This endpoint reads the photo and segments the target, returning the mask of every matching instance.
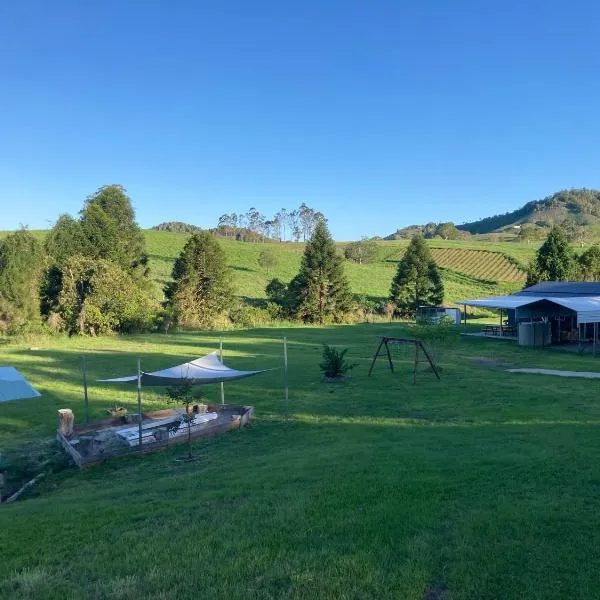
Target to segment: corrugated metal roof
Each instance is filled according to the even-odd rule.
[[[459,301],[456,303],[465,305],[492,308],[515,309],[525,305],[546,299],[542,297],[523,296],[511,295],[508,296],[499,296],[487,298],[469,300]]]
[[[461,301],[457,304],[492,308],[515,309],[526,307],[531,307],[537,303],[542,302],[549,302],[576,312],[578,323],[587,323],[600,322],[600,295],[596,296],[568,297],[521,295],[515,294],[508,296],[503,296]]]
[[[542,282],[524,289],[514,294],[515,295],[550,296],[564,297],[575,296],[600,296],[600,282],[584,282],[578,281],[576,282]]]

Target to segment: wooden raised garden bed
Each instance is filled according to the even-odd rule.
[[[59,426],[57,432],[57,439],[79,467],[87,467],[113,457],[144,453],[165,448],[172,445],[187,442],[188,436],[187,426],[182,419],[185,413],[183,408],[147,412],[142,414],[142,445],[139,444],[139,423],[137,414],[109,418],[89,424],[72,425],[72,412],[67,409],[59,410]],[[254,415],[254,406],[210,404],[194,406],[194,421],[191,428],[191,439],[219,434],[234,429],[239,429],[249,424]]]

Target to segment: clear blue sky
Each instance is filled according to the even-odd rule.
[[[5,0],[0,9],[0,229],[14,228],[22,223],[34,228],[47,227],[61,212],[77,213],[86,195],[105,183],[122,183],[128,190],[144,228],[165,220],[180,220],[211,227],[222,212],[245,211],[252,205],[268,215],[304,201],[327,215],[335,238],[348,239],[394,231],[398,226],[435,220],[463,221],[506,211],[566,187],[600,187],[600,2],[571,0],[451,0],[317,0],[159,1]]]

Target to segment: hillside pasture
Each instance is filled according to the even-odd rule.
[[[253,428],[194,443],[198,461],[187,465],[175,461],[186,450],[174,447],[151,455],[114,460],[87,471],[69,470],[46,478],[26,499],[0,509],[0,596],[14,600],[100,598],[146,599],[351,598],[554,600],[593,596],[600,585],[600,516],[597,510],[600,452],[597,441],[600,416],[593,381],[504,373],[502,365],[597,371],[598,359],[518,346],[487,339],[463,338],[441,354],[442,382],[423,367],[415,387],[411,383],[412,354],[393,352],[397,372],[392,374],[381,359],[371,378],[366,375],[374,348],[381,335],[411,335],[411,328],[397,324],[250,330],[225,334],[225,360],[237,368],[272,367],[279,370],[225,386],[228,401],[256,405],[257,419]],[[92,413],[96,418],[116,402],[135,411],[135,388],[95,384],[98,377],[131,373],[138,355],[149,370],[174,364],[217,348],[215,333],[196,333],[86,339],[39,339],[36,345],[1,345],[0,362],[17,366],[43,393],[43,398],[0,405],[0,443],[4,449],[53,436],[56,408],[69,407],[82,419],[81,354],[88,356]],[[346,383],[323,383],[318,367],[323,342],[350,349],[347,358],[357,365]],[[291,420],[286,423],[283,412],[281,336],[289,339]],[[145,408],[166,407],[162,389],[144,389]],[[219,401],[219,386],[205,386],[207,401]]]
[[[496,252],[458,248],[432,248],[432,254],[437,263],[441,267],[459,272],[479,279],[503,282],[512,282],[525,283],[526,273],[512,262],[508,260],[504,254]]]
[[[485,295],[496,295],[509,292],[518,288],[524,280],[518,268],[506,258],[503,253],[489,250],[489,244],[482,250],[445,245],[442,240],[429,241],[442,269],[448,304],[462,299]],[[265,299],[265,286],[271,278],[276,277],[288,283],[298,271],[304,247],[303,243],[248,243],[220,238],[219,242],[224,250],[233,273],[234,286],[239,296],[254,299]],[[388,296],[391,282],[400,259],[406,249],[407,241],[379,242],[376,258],[372,263],[362,264],[346,261],[345,268],[353,293],[357,295],[382,300]],[[145,234],[150,261],[151,276],[161,287],[169,280],[173,263],[187,239],[187,235],[147,230]],[[277,257],[278,263],[269,273],[258,265],[258,257],[265,247],[272,248]],[[337,243],[341,254],[346,243]]]

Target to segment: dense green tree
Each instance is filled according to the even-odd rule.
[[[583,280],[588,281],[600,281],[600,245],[594,244],[583,253],[580,255],[579,259],[580,275]]]
[[[398,265],[396,275],[392,281],[389,300],[395,305],[397,313],[406,316],[414,316],[419,306],[427,305],[434,306],[443,303],[444,289],[440,272],[428,246],[422,236],[414,236]]]
[[[337,254],[335,246],[324,220],[320,218],[316,224],[310,240],[307,244],[303,256],[299,272],[288,287],[288,296],[290,300],[290,310],[295,317],[307,322],[315,322],[322,323],[330,321],[338,322],[343,320],[353,308],[352,298],[348,282],[344,273],[342,258]]]
[[[40,298],[39,289],[45,265],[45,256],[42,246],[32,234],[26,230],[21,230],[7,236],[0,244],[0,332],[7,333],[12,333],[29,323],[40,322]]]
[[[135,214],[130,200],[122,186],[110,185],[101,188],[94,194],[87,198],[78,221],[67,215],[61,215],[45,239],[45,249],[52,261],[44,276],[41,287],[41,312],[48,318],[52,317],[53,323],[58,326],[56,316],[65,313],[63,289],[63,285],[70,285],[65,279],[66,265],[72,270],[75,263],[90,265],[89,261],[79,261],[75,259],[86,259],[102,261],[108,261],[129,272],[136,281],[132,286],[137,290],[146,290],[149,298],[151,295],[143,278],[147,273],[147,256],[144,249],[144,240],[142,232],[135,221]],[[119,330],[123,330],[121,319],[117,319],[118,323],[115,327]],[[67,327],[72,333],[73,329],[72,324]],[[101,272],[107,272],[105,265]],[[96,279],[102,280],[99,274]]]
[[[266,248],[260,252],[258,259],[259,266],[265,269],[268,275],[271,269],[275,268],[279,264],[278,255],[270,248]]]
[[[183,222],[177,221],[170,222],[164,222],[151,228],[154,230],[171,232],[176,233],[195,233],[202,230],[201,228],[195,225]]]
[[[147,259],[143,234],[135,220],[135,213],[130,199],[121,185],[109,185],[100,188],[97,192],[87,198],[84,207],[81,212],[81,225],[89,246],[89,251],[86,255],[113,261],[128,269],[140,267],[145,268],[147,264]]]
[[[531,241],[535,241],[540,239],[543,235],[543,230],[540,229],[532,225],[526,223],[519,226],[517,237],[519,241],[530,243]]]
[[[527,278],[527,285],[530,286],[542,281],[566,281],[577,274],[576,269],[577,265],[573,251],[569,245],[567,238],[563,230],[559,227],[555,225],[550,232],[545,241],[539,249],[529,268]]]
[[[460,232],[455,225],[451,222],[439,223],[436,229],[436,234],[443,238],[445,240],[457,240],[460,236]]]
[[[114,332],[127,333],[152,329],[159,306],[151,297],[142,281],[133,274],[116,263],[104,259],[75,256],[67,260],[61,268],[60,274],[62,283],[55,314],[60,318],[59,327],[71,334],[87,334],[96,335]]]
[[[290,310],[291,301],[290,300],[288,286],[278,278],[274,278],[266,285],[265,292],[269,303],[274,304],[280,308],[280,314],[291,317]]]
[[[90,243],[85,235],[80,221],[73,219],[69,214],[63,214],[58,219],[53,227],[49,232],[45,239],[44,246],[47,253],[56,264],[63,265],[71,256],[80,255],[89,255],[91,252]]]
[[[344,255],[346,259],[361,264],[365,264],[373,261],[377,254],[377,244],[374,240],[365,238],[359,241],[352,242],[344,248]]]
[[[223,250],[213,236],[207,232],[199,232],[190,237],[174,265],[172,274],[173,282],[166,287],[167,306],[172,309],[179,325],[205,327],[212,326],[217,318],[231,305],[233,294],[230,280],[231,278]]]
[[[121,265],[126,266],[128,262],[123,252],[123,248],[119,241],[119,234],[117,226],[113,219],[97,204],[91,204],[83,210],[81,220],[81,226],[87,242],[88,251],[85,255],[90,257],[103,259],[115,262]]]

